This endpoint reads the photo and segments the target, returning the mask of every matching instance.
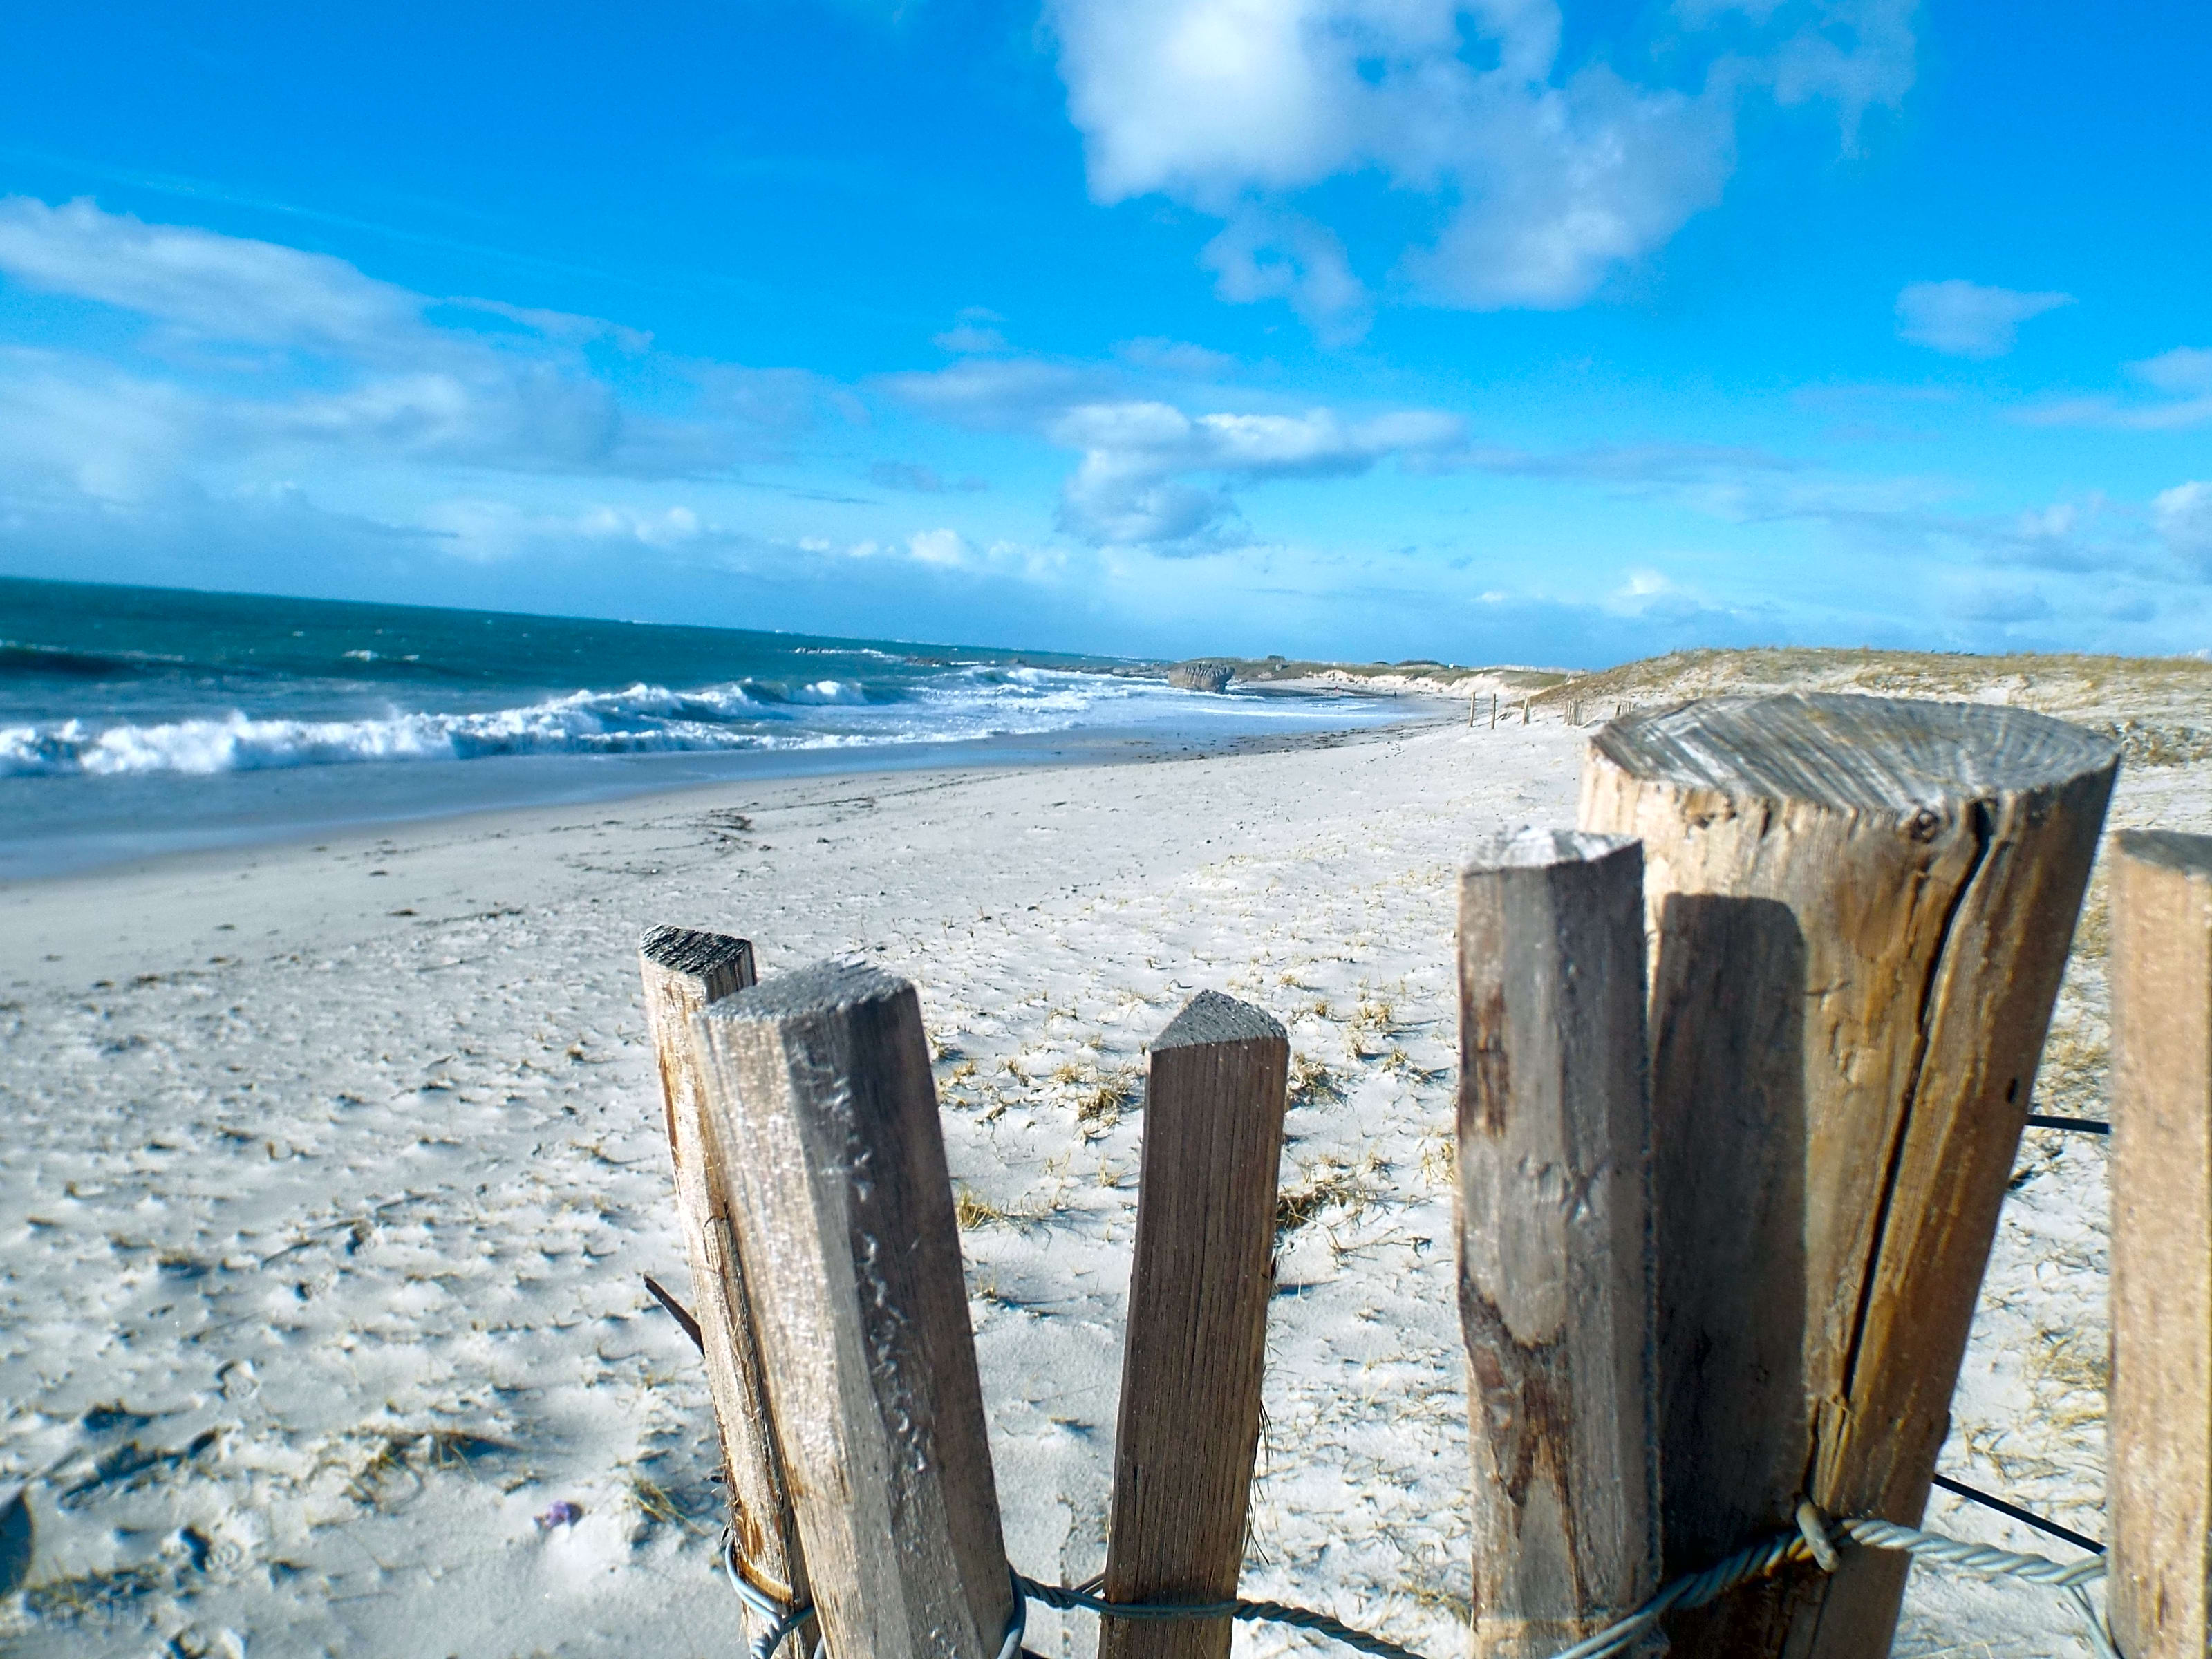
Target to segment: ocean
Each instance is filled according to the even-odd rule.
[[[1109,659],[716,629],[0,578],[0,880],[27,878],[165,853],[492,808],[604,799],[730,779],[964,764],[1031,763],[1206,750],[1406,720],[1419,708],[1393,698],[1258,687],[1212,695],[1171,689],[1159,667]]]

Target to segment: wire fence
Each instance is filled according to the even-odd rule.
[[[1869,1516],[1831,1520],[1808,1500],[1798,1506],[1796,1528],[1752,1544],[1712,1566],[1674,1579],[1623,1619],[1553,1655],[1551,1659],[1612,1659],[1640,1644],[1669,1613],[1700,1608],[1741,1586],[1796,1565],[1832,1574],[1842,1563],[1838,1546],[1904,1552],[1921,1560],[1990,1578],[2007,1578],[2056,1590],[2074,1605],[2096,1659],[2122,1659],[2106,1620],[2087,1589],[2106,1575],[2106,1546],[2052,1520],[1938,1473],[1934,1486],[2087,1552],[2087,1559],[2069,1565]],[[1309,1631],[1377,1659],[1427,1659],[1420,1652],[1314,1609],[1273,1601],[1239,1599],[1206,1602],[1112,1602],[1099,1594],[1097,1581],[1078,1586],[1044,1583],[1011,1569],[1014,1611],[996,1659],[1039,1659],[1024,1648],[1029,1601],[1055,1609],[1147,1621],[1231,1619]],[[757,1626],[749,1644],[750,1659],[774,1659],[779,1647],[815,1618],[811,1603],[787,1604],[745,1578],[732,1536],[726,1529],[720,1565]],[[647,1274],[645,1287],[696,1346],[704,1347],[699,1322],[672,1293]],[[2079,1117],[2029,1114],[2027,1127],[2108,1136],[2109,1122]],[[825,1659],[825,1644],[817,1631],[811,1659]]]
[[[2069,1564],[1964,1540],[1869,1516],[1831,1521],[1808,1502],[1799,1505],[1797,1528],[1753,1544],[1708,1569],[1673,1580],[1629,1615],[1553,1655],[1553,1659],[1610,1659],[1635,1647],[1670,1613],[1703,1607],[1741,1586],[1794,1565],[1812,1565],[1832,1574],[1842,1563],[1840,1547],[1901,1551],[1920,1559],[1991,1578],[2005,1577],[2058,1591],[2075,1606],[2097,1659],[2121,1659],[2109,1630],[2087,1588],[2107,1573],[2101,1555]],[[1087,1586],[1049,1585],[1013,1571],[1014,1611],[997,1659],[1037,1659],[1023,1647],[1030,1600],[1058,1610],[1142,1620],[1232,1620],[1279,1625],[1323,1635],[1376,1659],[1425,1659],[1416,1650],[1316,1610],[1271,1601],[1234,1600],[1207,1602],[1111,1602]],[[811,1604],[783,1604],[744,1579],[732,1539],[726,1534],[720,1562],[731,1584],[759,1626],[750,1644],[751,1659],[773,1659],[778,1647],[813,1618]],[[817,1633],[813,1659],[822,1659],[823,1645]]]

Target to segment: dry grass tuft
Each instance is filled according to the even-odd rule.
[[[963,1185],[955,1188],[955,1212],[957,1225],[963,1231],[972,1231],[981,1227],[1007,1223],[1009,1218],[1007,1212],[981,1197],[971,1188]]]
[[[1276,1206],[1276,1231],[1279,1242],[1333,1209],[1340,1208],[1355,1219],[1378,1196],[1373,1179],[1382,1168],[1378,1156],[1372,1154],[1356,1168],[1327,1154],[1302,1168],[1297,1180],[1279,1190]]]
[[[1028,1227],[1050,1220],[1056,1206],[1051,1203],[1032,1203],[1004,1206],[991,1201],[965,1185],[955,1184],[955,1214],[957,1225],[964,1231],[992,1226]]]
[[[1102,1074],[1091,1067],[1087,1077],[1079,1079],[1085,1086],[1079,1087],[1074,1096],[1076,1127],[1085,1141],[1101,1138],[1118,1124],[1124,1109],[1138,1091],[1138,1077],[1133,1068],[1123,1067]]]
[[[1288,1073],[1288,1107],[1292,1109],[1319,1105],[1325,1101],[1340,1101],[1343,1093],[1334,1073],[1326,1064],[1309,1055],[1294,1052],[1291,1056]]]
[[[693,1519],[678,1503],[667,1488],[641,1471],[633,1471],[629,1477],[629,1492],[640,1511],[654,1522],[674,1525],[689,1533],[702,1536],[709,1528]]]
[[[134,1565],[33,1583],[21,1592],[23,1608],[40,1620],[72,1621],[111,1616],[145,1596],[167,1588],[172,1577],[170,1567],[161,1562],[142,1562]]]

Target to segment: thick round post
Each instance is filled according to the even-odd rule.
[[[1616,720],[1592,738],[1583,776],[1582,827],[1638,836],[1644,843],[1660,1282],[1659,1344],[1663,1531],[1669,1573],[1704,1565],[1789,1521],[1802,1493],[1833,1514],[1871,1513],[1910,1524],[1920,1517],[2069,943],[2118,763],[2108,739],[2018,708],[1830,696],[1713,699]],[[1907,1569],[1900,1555],[1855,1550],[1832,1578],[1805,1569],[1670,1622],[1681,1655],[1873,1659],[1887,1652]]]
[[[1104,1586],[1109,1601],[1225,1601],[1236,1595],[1261,1413],[1261,1387],[1288,1064],[1284,1028],[1261,1010],[1212,992],[1201,992],[1186,1006],[1152,1046]],[[1101,1627],[1101,1659],[1227,1659],[1232,1621],[1139,1621],[1107,1618]]]
[[[720,1145],[744,1152],[720,1166],[773,1390],[769,1403],[789,1477],[814,1600],[831,1653],[847,1659],[997,1659],[1015,1612],[981,1403],[951,1194],[919,1003],[912,984],[862,963],[833,963],[769,981],[711,1006],[697,1021],[708,1109]]]
[[[805,1599],[807,1584],[794,1516],[769,1413],[766,1379],[720,1171],[722,1155],[713,1139],[691,1020],[708,1006],[755,983],[752,945],[735,937],[662,926],[647,930],[640,951],[649,1031],[654,1045],[702,1353],[723,1453],[731,1524],[742,1569],[751,1582],[775,1600],[794,1604]]]
[[[2111,853],[2112,908],[2112,1296],[2113,1362],[2110,1390],[2107,1506],[2111,1532],[2109,1603],[2113,1632],[2125,1659],[2201,1659],[2212,1647],[2212,837],[2136,831],[2115,836]]]
[[[1626,837],[1530,830],[1485,846],[1462,873],[1458,902],[1462,1063],[1457,1133],[1460,1304],[1468,1355],[1473,1466],[1474,1653],[1480,1659],[1540,1659],[1633,1612],[1658,1586],[1660,1553],[1650,1194],[1650,1119],[1647,1093],[1641,848]]]

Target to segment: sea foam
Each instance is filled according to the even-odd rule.
[[[617,691],[582,691],[514,707],[476,711],[404,711],[349,719],[299,719],[232,710],[221,716],[101,725],[79,719],[0,727],[0,776],[199,775],[349,763],[468,760],[500,756],[721,751],[957,742],[992,736],[1039,734],[1118,715],[1142,720],[1192,708],[1192,696],[1146,679],[1027,668],[971,667],[930,682],[873,690],[858,680],[828,678],[793,686],[749,681],[681,690],[641,683]]]

